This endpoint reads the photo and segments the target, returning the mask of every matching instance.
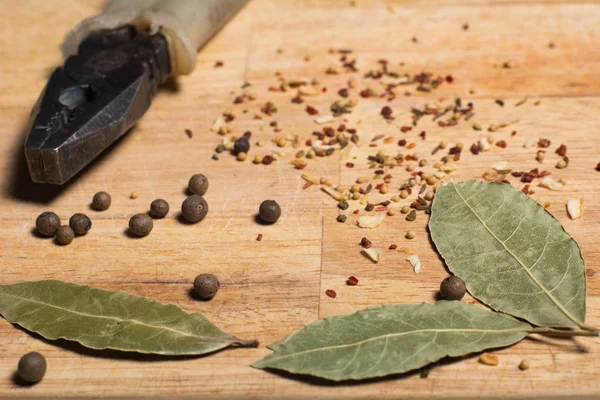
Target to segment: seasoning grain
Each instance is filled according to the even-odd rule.
[[[188,183],[188,188],[192,194],[203,196],[208,189],[209,185],[208,179],[202,174],[194,174],[190,179]]]
[[[131,217],[129,221],[129,230],[134,234],[141,237],[146,236],[152,231],[153,227],[153,222],[150,216],[144,213],[138,213]]]
[[[76,235],[84,235],[91,229],[92,223],[90,219],[87,215],[80,213],[75,213],[69,220],[69,225],[73,230]]]
[[[277,202],[273,200],[265,200],[260,204],[259,209],[259,215],[261,219],[265,222],[270,223],[274,223],[280,218],[281,214],[281,209]]]
[[[30,352],[21,357],[18,363],[18,373],[20,378],[29,383],[36,383],[42,380],[46,372],[47,368],[47,364],[46,360],[43,355],[37,352]]]
[[[440,297],[446,300],[461,300],[464,296],[466,292],[466,287],[465,283],[462,279],[457,276],[449,276],[443,280],[440,286]]]
[[[182,215],[185,220],[191,223],[196,223],[202,221],[206,216],[208,212],[208,205],[204,198],[200,195],[194,194],[185,199],[182,204],[181,209]]]
[[[214,274],[204,273],[197,276],[194,280],[193,285],[195,293],[203,299],[208,300],[212,299],[216,294],[220,287],[220,283],[218,279]]]
[[[151,217],[156,218],[164,218],[168,213],[170,208],[168,202],[165,200],[161,199],[157,199],[151,202],[149,213]]]
[[[53,212],[48,211],[42,213],[37,217],[36,222],[36,228],[39,233],[44,236],[48,237],[55,236],[56,232],[60,226],[61,221],[57,214]]]
[[[66,225],[61,225],[56,232],[56,236],[55,238],[57,243],[63,245],[67,245],[71,243],[74,238],[75,234],[73,230],[70,226]]]
[[[110,207],[111,203],[111,196],[107,192],[101,191],[102,192],[98,192],[93,196],[92,203],[92,208],[98,211],[104,211],[108,209]]]

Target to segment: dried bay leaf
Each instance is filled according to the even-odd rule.
[[[522,340],[531,329],[531,325],[504,314],[487,311],[476,306],[454,301],[441,301],[436,304],[426,304],[415,305],[403,304],[371,307],[350,315],[330,317],[310,324],[269,347],[275,352],[255,363],[253,367],[283,370],[293,373],[310,375],[336,381],[364,379],[411,371],[447,356],[455,357],[492,348],[507,346]]]
[[[469,292],[475,297],[497,310],[522,318],[536,325],[593,329],[584,324],[586,295],[585,266],[578,244],[565,231],[559,222],[543,207],[510,185],[477,181],[468,181],[460,184],[451,183],[438,190],[432,205],[429,226],[434,243],[451,271],[465,281]]]
[[[257,345],[256,341],[240,340],[221,331],[200,313],[189,314],[175,305],[169,305],[130,295],[122,291],[113,292],[60,281],[47,280],[4,285],[0,285],[0,313],[8,321],[51,340],[64,339],[78,342],[87,347],[95,349],[113,349],[123,351],[168,355],[197,355],[212,352],[234,345],[248,347]]]

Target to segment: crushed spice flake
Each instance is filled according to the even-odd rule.
[[[220,60],[217,60],[214,65],[215,68],[219,68],[224,66],[224,62]]]
[[[262,241],[263,238],[263,234],[258,234],[257,239],[256,237],[256,241],[260,241],[258,242]]]
[[[193,132],[189,129],[185,129],[185,132],[189,139],[190,137],[190,140],[193,136]]]
[[[307,105],[305,109],[305,110],[309,115],[313,116],[319,114],[319,110],[309,105]]]
[[[371,260],[376,263],[380,261],[381,255],[381,251],[378,249],[374,248],[370,247],[372,248],[367,248],[362,250],[363,254],[364,254]]]
[[[337,294],[335,291],[336,290],[329,289],[325,291],[325,293],[328,297],[332,298],[336,298]]]
[[[538,147],[542,148],[546,148],[550,146],[551,145],[551,141],[549,139],[541,138],[540,138],[537,143]]]
[[[346,280],[347,285],[351,286],[355,286],[358,285],[359,281],[358,280],[355,276],[351,276]]]

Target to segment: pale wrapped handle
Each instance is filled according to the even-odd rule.
[[[149,31],[153,33],[159,32],[164,35],[168,42],[171,65],[171,71],[172,75],[189,74],[194,70],[196,63],[196,52],[220,29],[223,24],[245,4],[246,0],[109,0],[106,5],[101,15],[86,19],[69,32],[62,46],[62,51],[65,58],[76,53],[79,45],[91,32],[103,29],[110,29],[129,24],[134,25],[138,31]]]

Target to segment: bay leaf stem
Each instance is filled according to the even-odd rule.
[[[525,331],[529,333],[534,333],[545,334],[551,336],[568,337],[583,336],[592,337],[596,337],[600,336],[600,332],[596,329],[589,327],[594,330],[564,330],[547,327],[534,327]]]

